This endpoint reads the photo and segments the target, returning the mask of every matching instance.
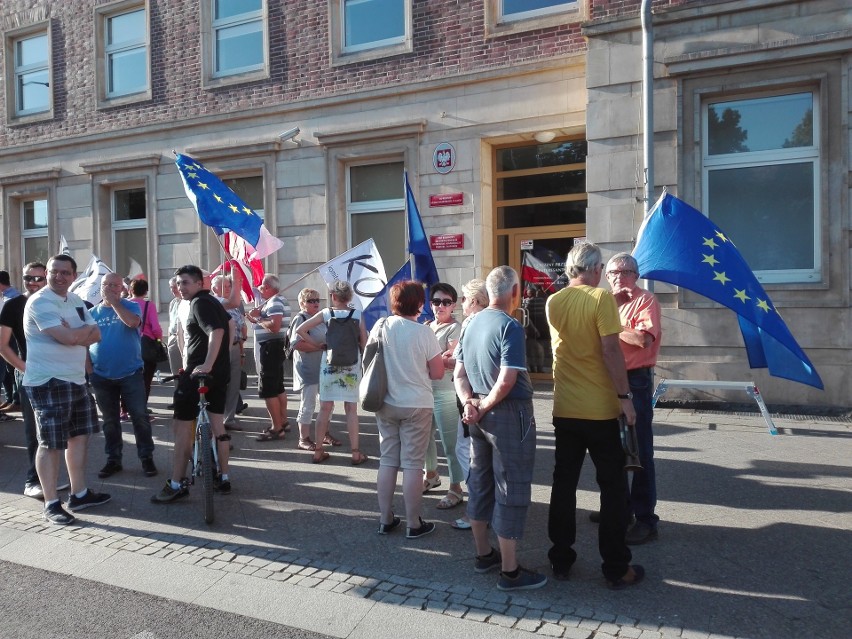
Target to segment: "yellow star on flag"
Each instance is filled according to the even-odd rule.
[[[725,235],[720,231],[716,231],[716,236],[722,240],[723,242],[727,242],[729,241]]]
[[[703,258],[702,262],[711,265],[711,267],[716,265],[718,262],[712,254],[710,255],[703,255]]]
[[[704,238],[704,240],[703,244],[710,247],[714,249],[718,246],[714,240],[713,238]]]
[[[222,203],[223,203],[223,198],[220,198],[222,197],[215,193],[213,195],[217,202]]]
[[[209,188],[208,185],[202,182],[198,182],[199,189],[200,188],[206,190]]]
[[[729,281],[732,281],[726,276],[725,272],[716,272],[714,271],[715,276],[713,279],[714,281],[718,281],[724,285],[725,284]]]
[[[739,299],[744,303],[751,298],[746,294],[745,289],[742,290],[736,289],[735,290],[734,298],[735,297]]]
[[[197,173],[193,172],[188,172],[187,175],[188,177],[193,178],[198,178]]]
[[[759,298],[756,304],[759,308],[760,308],[766,312],[770,312],[770,308],[766,301]]]
[[[242,210],[246,212],[248,215],[252,215],[253,213],[253,212],[249,207],[245,206],[243,206]]]
[[[239,212],[239,208],[233,204],[230,204],[229,207],[234,213],[238,213]]]

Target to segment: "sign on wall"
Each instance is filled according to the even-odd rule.
[[[447,142],[442,142],[437,145],[433,153],[433,165],[436,171],[441,174],[446,174],[450,172],[454,169],[456,162],[456,152],[453,146]]]

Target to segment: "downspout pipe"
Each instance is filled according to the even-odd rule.
[[[646,218],[655,201],[654,194],[654,132],[653,109],[653,50],[654,46],[651,4],[652,0],[642,0],[641,7],[642,45],[643,78],[642,91],[643,149],[644,170],[645,186],[644,192],[645,202],[645,216]]]

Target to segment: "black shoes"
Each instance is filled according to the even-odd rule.
[[[63,509],[61,502],[57,501],[45,507],[43,514],[44,519],[48,522],[57,525],[70,525],[76,521],[75,517]]]
[[[121,463],[117,461],[109,460],[105,465],[98,473],[98,477],[103,479],[111,476],[123,470],[123,467]]]
[[[222,494],[229,494],[231,491],[231,483],[229,479],[223,481],[220,473],[215,476],[214,481],[214,490],[215,490]]]
[[[656,528],[637,520],[628,530],[625,536],[625,540],[628,545],[641,545],[658,539],[658,532]]]
[[[385,524],[380,522],[379,527],[377,533],[380,535],[384,535],[388,534],[400,526],[401,522],[400,517],[393,516],[391,523]]]
[[[110,501],[111,497],[109,494],[97,493],[88,488],[87,491],[83,497],[78,497],[73,494],[70,495],[66,504],[66,508],[71,511],[76,512],[91,507],[101,505]]]
[[[614,581],[607,581],[607,587],[611,590],[621,590],[638,584],[645,578],[645,569],[640,565],[635,564],[628,567],[628,572],[620,578]]]
[[[144,474],[148,477],[152,477],[157,475],[158,471],[154,463],[152,458],[146,458],[141,460],[142,468]]]
[[[420,526],[416,528],[407,527],[406,539],[414,539],[422,537],[434,532],[435,528],[435,524],[431,522],[424,522],[420,517]]]
[[[189,491],[185,484],[181,483],[180,487],[176,489],[172,488],[169,480],[167,480],[162,490],[151,498],[151,503],[170,503],[189,495]]]
[[[242,414],[243,411],[249,408],[249,405],[246,403],[242,403],[241,405],[237,407],[235,411],[237,415],[238,414]]]

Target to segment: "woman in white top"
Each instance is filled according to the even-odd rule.
[[[371,341],[382,340],[384,359],[388,381],[388,389],[384,405],[376,414],[380,441],[381,454],[377,485],[378,500],[381,513],[378,534],[387,534],[400,525],[400,518],[394,515],[392,505],[399,468],[403,469],[403,493],[406,511],[407,538],[414,539],[434,532],[435,524],[422,521],[422,470],[429,438],[432,434],[433,398],[431,380],[440,380],[445,372],[439,343],[430,327],[416,323],[424,303],[424,288],[419,282],[403,281],[394,285],[389,293],[393,316],[376,324],[371,332]]]
[[[358,389],[361,376],[361,367],[360,356],[356,356],[355,364],[343,366],[330,364],[330,351],[326,350],[324,362],[320,369],[319,384],[320,410],[316,420],[313,463],[322,463],[331,456],[323,449],[335,401],[343,401],[352,455],[351,462],[354,466],[362,464],[369,459],[359,450],[359,427],[357,411]],[[327,343],[319,343],[309,334],[312,329],[323,321],[327,326],[332,319],[342,322],[357,322],[356,336],[351,338],[358,343],[348,345],[359,354],[363,352],[367,337],[360,311],[350,308],[349,304],[353,296],[353,290],[350,284],[344,281],[336,281],[329,286],[331,306],[301,324],[295,330],[300,339],[310,344],[326,349]],[[329,339],[328,331],[325,338]]]

